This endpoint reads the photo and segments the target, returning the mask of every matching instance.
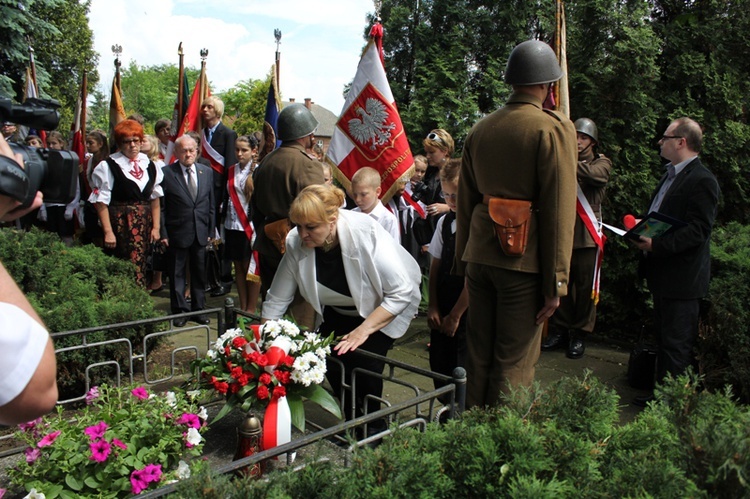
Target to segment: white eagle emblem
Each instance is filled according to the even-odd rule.
[[[391,139],[391,135],[390,131],[396,127],[395,123],[385,124],[389,117],[385,104],[379,100],[374,98],[367,98],[365,105],[366,110],[359,106],[354,111],[362,118],[354,118],[349,120],[349,131],[351,135],[355,140],[364,145],[369,142],[373,142],[369,147],[372,151],[386,143]]]

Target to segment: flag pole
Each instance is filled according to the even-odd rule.
[[[276,28],[278,29],[274,29],[274,35],[276,43],[275,61],[276,83],[277,87],[279,86],[280,78],[280,53],[279,46],[281,42],[282,33],[280,29]]]
[[[34,54],[34,50],[31,44],[31,41],[29,37],[27,37],[28,44],[29,58],[29,63],[30,67],[32,84],[34,88],[37,98],[39,94],[39,90],[38,88],[36,71]]]
[[[182,42],[181,41],[178,47],[179,63],[178,90],[177,106],[178,112],[179,121],[183,115],[185,111],[183,108],[184,90],[182,82],[184,78],[185,73],[184,64],[184,54],[182,46]]]
[[[84,68],[83,73],[81,93],[81,102],[82,100],[81,109],[80,126],[83,138],[85,143],[86,132],[87,112],[86,100],[87,102],[87,72]]]

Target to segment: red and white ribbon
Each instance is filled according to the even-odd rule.
[[[263,426],[262,445],[262,449],[265,450],[290,442],[292,429],[291,413],[287,399],[285,396],[271,401],[267,407],[264,417]]]

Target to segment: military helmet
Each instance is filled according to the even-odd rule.
[[[580,118],[575,121],[574,125],[577,132],[584,134],[590,137],[596,143],[598,143],[598,132],[596,124],[592,120],[588,118]]]
[[[505,71],[505,82],[512,85],[531,85],[549,83],[559,80],[563,74],[554,52],[548,44],[538,40],[528,40],[517,45],[512,51],[508,59]]]
[[[299,139],[307,136],[314,132],[318,125],[318,121],[314,117],[310,111],[304,104],[298,103],[285,106],[279,114],[277,124],[278,136],[281,141],[289,141]]]

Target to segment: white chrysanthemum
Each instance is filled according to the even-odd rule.
[[[304,371],[297,370],[293,370],[291,374],[291,380],[295,383],[301,383],[302,379],[302,372]]]
[[[274,338],[280,334],[283,331],[277,321],[268,321],[263,325],[262,332],[262,336],[269,336],[270,338]]]
[[[218,355],[216,350],[212,349],[211,349],[207,351],[206,356],[208,358],[211,360],[212,360],[216,359],[217,355]]]
[[[301,373],[300,380],[301,383],[305,386],[310,386],[313,382],[313,378],[311,374],[311,371],[308,370]]]
[[[233,328],[235,329],[230,329],[226,331],[223,335],[218,338],[217,344],[221,346],[218,347],[221,348],[226,341],[233,339],[236,337],[244,335],[243,334],[242,330],[238,328]]]
[[[203,438],[199,432],[196,428],[189,428],[187,431],[186,439],[188,443],[194,446],[199,444]]]
[[[331,351],[330,346],[327,346],[323,347],[318,347],[314,352],[316,356],[320,359],[324,361],[324,360],[328,354],[329,355]]]
[[[165,396],[166,402],[169,406],[174,407],[176,407],[177,403],[177,399],[175,393],[171,391],[167,391]]]
[[[310,367],[309,362],[304,356],[298,357],[294,360],[293,366],[292,366],[294,371],[305,371],[309,369]]]
[[[197,415],[199,418],[205,421],[208,419],[208,414],[206,409],[204,406],[200,406],[200,409]]]
[[[279,325],[287,335],[294,336],[298,335],[300,333],[299,329],[295,324],[287,320],[281,319],[277,321]]]
[[[304,333],[305,341],[314,345],[318,344],[320,342],[320,338],[318,334],[314,332],[310,331]]]
[[[178,479],[182,480],[190,478],[191,474],[190,468],[188,464],[184,461],[180,459],[176,472]]]

